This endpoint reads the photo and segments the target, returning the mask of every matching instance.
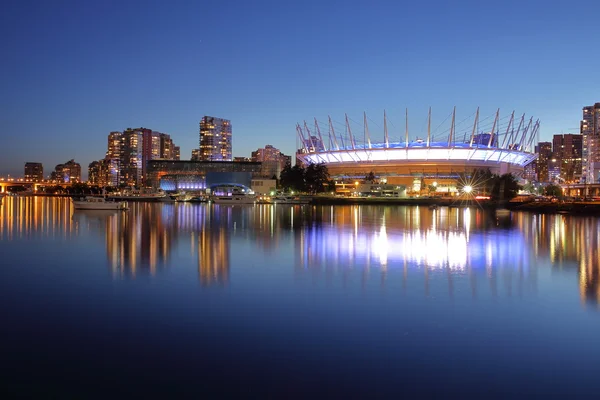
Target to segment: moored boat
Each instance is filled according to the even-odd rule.
[[[272,202],[276,204],[306,204],[310,203],[311,199],[309,198],[299,196],[279,195],[277,196],[272,197]]]
[[[210,199],[213,202],[217,204],[254,204],[257,199],[255,195],[247,194],[233,194],[229,196],[228,195],[220,196],[211,196]]]
[[[108,201],[102,197],[86,197],[82,200],[72,200],[73,205],[75,210],[124,210],[128,209],[127,202],[123,202]]]
[[[167,199],[167,194],[161,191],[155,191],[148,189],[143,189],[139,190],[135,189],[126,189],[121,192],[112,193],[107,196],[108,199],[115,200],[140,201],[161,201],[166,200],[170,201],[171,198]]]

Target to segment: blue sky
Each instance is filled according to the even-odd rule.
[[[171,134],[186,160],[198,145],[198,122],[204,114],[232,120],[234,156],[245,156],[269,143],[292,155],[296,145],[295,123],[316,118],[326,122],[328,114],[341,123],[346,112],[354,121],[361,122],[363,110],[380,125],[384,108],[394,127],[402,127],[405,106],[409,109],[412,133],[423,129],[428,107],[433,106],[434,124],[443,120],[456,104],[458,120],[471,115],[479,105],[485,117],[500,108],[503,115],[513,110],[541,119],[541,139],[550,139],[553,133],[577,132],[582,107],[600,101],[599,54],[596,49],[598,17],[577,2],[519,1],[411,1],[330,2],[326,1],[13,1],[3,2],[0,17],[0,52],[2,155],[0,159],[0,174],[22,174],[24,161],[42,161],[46,171],[72,158],[84,166],[104,156],[109,131],[142,126]],[[372,136],[382,135],[377,125],[371,125]]]

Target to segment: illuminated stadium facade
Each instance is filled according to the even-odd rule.
[[[535,160],[534,148],[540,125],[539,120],[528,119],[523,115],[517,118],[513,112],[501,119],[499,110],[487,117],[481,119],[479,108],[470,116],[457,123],[456,108],[432,131],[431,107],[424,123],[427,127],[416,137],[409,134],[408,110],[406,114],[403,132],[395,137],[387,131],[389,120],[384,110],[383,125],[378,127],[383,131],[383,140],[372,138],[369,129],[369,121],[373,126],[377,124],[364,114],[362,123],[357,123],[345,115],[345,123],[335,122],[329,117],[327,123],[319,123],[316,118],[310,128],[306,122],[297,125],[297,135],[301,145],[296,158],[304,164],[321,163],[327,165],[330,175],[337,179],[362,179],[372,171],[376,177],[386,179],[388,183],[411,184],[415,179],[454,180],[477,169],[487,169],[496,174],[512,173],[521,177],[525,166]],[[328,126],[322,133],[320,126]]]

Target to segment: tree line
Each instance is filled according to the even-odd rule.
[[[327,167],[323,164],[311,164],[306,167],[298,164],[292,167],[290,164],[287,164],[280,173],[280,178],[279,183],[281,188],[285,191],[307,192],[312,194],[335,190],[335,184],[331,179]]]

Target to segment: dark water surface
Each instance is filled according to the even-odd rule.
[[[518,213],[502,217],[475,209],[363,206],[235,206],[134,203],[128,212],[73,211],[68,199],[6,197],[0,209],[0,339],[1,392],[43,398],[180,397],[211,398],[238,395],[245,398],[351,398],[455,396],[474,398],[554,396],[572,398],[585,395],[594,398],[600,393],[600,255],[598,251],[600,219]]]

